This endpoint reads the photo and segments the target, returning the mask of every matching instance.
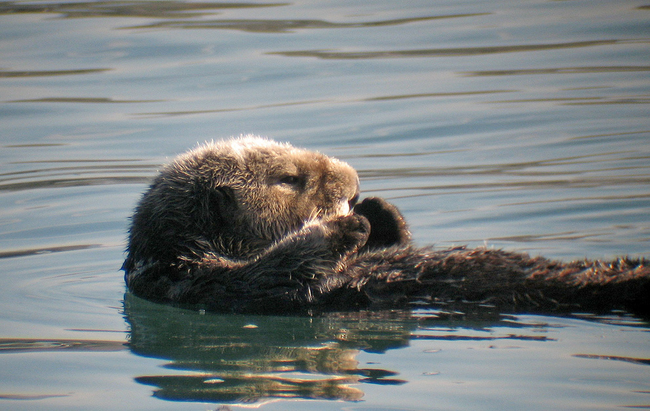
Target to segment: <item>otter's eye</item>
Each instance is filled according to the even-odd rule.
[[[300,186],[302,181],[300,177],[298,176],[293,176],[290,175],[280,178],[279,183],[294,186]]]

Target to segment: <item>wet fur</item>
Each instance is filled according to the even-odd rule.
[[[411,306],[418,304],[445,306],[469,302],[493,305],[501,310],[523,312],[627,309],[646,316],[650,313],[650,268],[646,260],[584,261],[565,263],[501,250],[456,248],[441,250],[413,247],[407,225],[397,208],[380,198],[369,198],[355,205],[352,214],[347,211],[358,199],[358,179],[353,169],[346,164],[323,155],[252,137],[201,146],[178,158],[161,172],[137,206],[130,230],[128,255],[123,267],[128,287],[134,294],[154,301],[201,306],[211,310],[233,312],[288,313]]]

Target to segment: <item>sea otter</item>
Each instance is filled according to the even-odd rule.
[[[126,282],[132,293],[149,300],[195,306],[223,312],[294,313],[410,306],[422,304],[444,306],[457,302],[488,304],[502,310],[521,312],[627,309],[642,315],[650,314],[650,267],[646,260],[584,261],[565,263],[519,253],[484,248],[472,249],[461,247],[441,250],[414,247],[407,224],[398,209],[381,198],[367,198],[359,203],[359,181],[355,170],[346,163],[324,155],[254,136],[246,136],[225,141],[207,143],[177,158],[160,172],[137,205],[131,222],[126,259],[123,266]]]

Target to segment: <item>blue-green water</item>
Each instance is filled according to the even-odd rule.
[[[196,410],[253,407],[269,410],[592,409],[650,408],[650,323],[619,312],[603,318],[584,313],[571,316],[502,315],[488,311],[463,315],[432,311],[335,314],[316,318],[212,315],[151,304],[125,294],[121,268],[129,214],[159,165],[201,141],[248,133],[260,134],[344,159],[359,171],[363,194],[387,197],[405,213],[417,244],[491,246],[567,260],[650,256],[650,6],[640,1],[615,0],[519,1],[307,1],[299,2],[0,2],[0,408],[9,410],[164,409]]]

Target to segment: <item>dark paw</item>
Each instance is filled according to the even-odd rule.
[[[341,255],[358,251],[367,241],[370,231],[370,224],[365,217],[358,215],[351,214],[346,216],[336,218],[327,223],[328,227],[331,231],[329,238],[330,244],[335,254]]]
[[[366,248],[382,248],[399,244],[408,244],[411,239],[411,235],[407,225],[398,208],[381,198],[373,197],[365,199],[354,207],[354,213],[366,217],[370,224],[371,228],[370,234],[366,243]]]

